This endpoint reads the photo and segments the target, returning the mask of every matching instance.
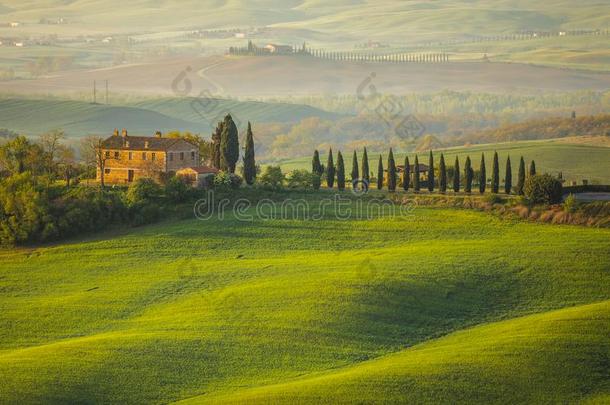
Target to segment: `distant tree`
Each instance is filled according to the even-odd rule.
[[[506,164],[505,175],[505,191],[506,195],[511,193],[512,183],[512,171],[510,157],[509,155],[507,158]]]
[[[464,191],[467,193],[471,193],[474,172],[471,166],[471,161],[469,156],[467,156],[465,163],[464,171],[465,181],[465,186]]]
[[[453,180],[453,192],[458,193],[460,189],[460,173],[459,160],[457,156],[456,156],[454,165]]]
[[[447,175],[445,161],[444,156],[445,155],[441,154],[439,166],[439,188],[441,193],[445,193],[447,188]]]
[[[370,176],[369,165],[368,156],[366,146],[364,149],[362,160],[362,171],[361,169],[362,175],[362,180],[368,184],[370,180]]]
[[[231,174],[235,172],[235,167],[239,157],[239,147],[238,130],[230,114],[228,114],[224,120],[223,129],[221,137],[221,168],[226,170]]]
[[[271,166],[266,166],[265,170],[261,176],[259,180],[262,185],[268,188],[275,189],[281,189],[285,180],[285,177],[281,170],[281,166],[273,166],[269,165]]]
[[[316,174],[320,176],[324,173],[324,169],[322,165],[321,164],[318,150],[314,150],[314,155],[312,161],[312,174]]]
[[[42,157],[44,162],[43,165],[47,175],[52,175],[56,174],[56,161],[59,149],[61,148],[61,141],[65,139],[65,133],[61,130],[52,130],[39,136],[39,143],[42,149],[43,155]]]
[[[393,153],[392,149],[391,147],[389,152],[388,159],[388,190],[390,191],[394,191],[396,190],[397,180],[397,171]]]
[[[327,160],[326,171],[326,179],[327,185],[329,188],[333,188],[335,177],[335,167],[333,157],[332,148],[330,148]]]
[[[528,201],[534,204],[555,204],[560,202],[562,198],[562,185],[559,180],[548,174],[542,175],[532,175],[526,180],[524,188],[524,194]]]
[[[492,185],[491,183],[492,190],[491,188],[492,193],[497,194],[499,191],[499,167],[498,156],[497,152],[494,152],[492,167]]]
[[[354,150],[353,154],[352,163],[351,180],[353,185],[355,185],[355,182],[359,180],[359,171],[357,155],[356,151]]]
[[[533,176],[536,175],[536,165],[534,160],[532,160],[530,164],[529,171],[529,176]]]
[[[100,174],[100,186],[104,189],[105,183],[105,171],[106,157],[102,146],[103,141],[100,137],[94,136],[85,137],[81,142],[81,155],[88,166],[92,167],[96,167]]]
[[[518,195],[524,195],[524,186],[526,177],[525,170],[525,163],[523,158],[521,155],[518,173],[518,178],[517,182],[516,191]]]
[[[384,170],[382,161],[382,157],[380,154],[379,159],[378,165],[377,180],[377,186],[378,190],[383,188],[384,178]]]
[[[248,122],[246,141],[244,156],[243,161],[243,171],[244,179],[248,185],[253,185],[256,177],[256,168],[253,135],[250,122]]]
[[[482,154],[481,159],[479,174],[479,190],[482,195],[485,191],[486,185],[486,170],[485,163],[484,154]]]
[[[408,191],[410,184],[410,168],[409,159],[406,155],[405,159],[403,175],[402,182],[403,190]]]
[[[345,173],[344,160],[342,155],[340,151],[338,151],[337,158],[337,168],[336,172],[337,182],[337,187],[340,191],[345,189]]]
[[[420,191],[420,171],[418,159],[418,158],[417,154],[415,157],[414,166],[414,176],[413,185],[415,193]]]
[[[434,166],[433,155],[431,150],[430,149],[429,157],[429,161],[428,182],[428,189],[431,193],[432,192],[434,191],[435,183]]]

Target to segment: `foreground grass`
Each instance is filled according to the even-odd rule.
[[[186,399],[239,401],[264,400],[316,402],[323,397],[330,401],[401,400],[408,389],[413,402],[444,399],[455,401],[498,400],[511,390],[519,391],[506,398],[527,401],[582,398],[608,394],[608,346],[598,335],[607,335],[610,293],[610,230],[502,221],[478,212],[438,209],[417,209],[411,216],[342,221],[329,212],[323,221],[279,220],[240,222],[230,217],[205,221],[188,220],[155,225],[113,238],[0,252],[0,397],[9,402],[168,402]]]

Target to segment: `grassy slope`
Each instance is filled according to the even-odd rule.
[[[463,393],[463,399],[492,398],[500,392],[476,384],[502,376],[507,387],[521,386],[523,367],[536,367],[534,377],[560,387],[557,394],[567,398],[604,391],[598,363],[584,363],[577,371],[583,382],[576,381],[571,368],[557,368],[555,361],[607,359],[607,346],[594,337],[605,330],[593,319],[607,317],[607,305],[582,307],[583,322],[566,313],[565,327],[544,329],[541,321],[553,323],[561,313],[483,327],[413,348],[408,347],[478,324],[609,300],[609,230],[504,222],[477,212],[418,209],[411,217],[342,221],[328,217],[323,221],[187,221],[157,225],[112,238],[0,253],[0,359],[1,397],[13,401],[166,402],[194,397],[224,395],[243,389],[282,383],[335,370],[347,373],[344,389],[369,369],[372,377],[387,374],[389,385],[372,385],[371,392],[351,391],[353,395],[394,395],[410,377],[391,379],[415,356],[430,368],[429,391],[414,399],[424,400],[434,390],[435,374],[445,360],[459,371],[460,354],[442,355],[443,345],[453,342],[466,350],[469,344],[484,356],[467,368],[471,374],[448,374],[442,393]],[[531,353],[518,342],[493,332],[537,326],[522,339],[538,344],[545,362],[516,361],[502,366],[493,345],[511,341],[505,360]],[[522,397],[533,399],[550,393],[543,385],[525,384]],[[565,349],[546,353],[545,332]],[[564,331],[582,327],[592,333],[566,337]],[[323,380],[310,390],[314,398],[325,390]]]
[[[448,166],[453,166],[456,155],[459,156],[461,169],[463,170],[466,156],[470,156],[475,170],[479,167],[481,153],[485,153],[488,173],[491,177],[491,165],[494,151],[498,152],[499,156],[501,177],[504,178],[506,156],[511,156],[513,179],[516,179],[520,156],[524,157],[528,166],[531,159],[535,160],[538,172],[547,172],[555,175],[561,171],[565,180],[579,181],[583,179],[604,184],[610,184],[610,147],[565,143],[561,140],[548,140],[546,141],[523,141],[508,143],[490,144],[446,149],[442,151]],[[279,162],[285,172],[295,169],[311,169],[311,156]],[[351,172],[352,151],[348,151],[344,154],[346,173]],[[369,153],[369,166],[376,174],[378,154]],[[420,163],[428,164],[428,152],[418,153]],[[396,164],[404,164],[404,153],[395,154]],[[441,150],[435,150],[436,163],[437,165]],[[410,164],[413,164],[415,154],[409,153]],[[384,154],[384,166],[388,163]],[[324,164],[326,156],[321,157]],[[361,153],[357,156],[361,159]]]

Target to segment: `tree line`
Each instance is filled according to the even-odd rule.
[[[418,193],[424,186],[430,192],[438,191],[443,194],[448,191],[472,193],[473,186],[477,186],[480,194],[485,193],[488,188],[494,194],[500,193],[501,189],[500,164],[497,152],[494,151],[491,170],[491,178],[488,180],[485,156],[482,152],[478,171],[474,170],[470,156],[465,157],[463,172],[460,168],[460,159],[456,156],[453,166],[448,166],[442,152],[436,168],[434,154],[430,150],[428,158],[427,166],[420,164],[419,157],[416,153],[412,166],[409,157],[405,156],[403,168],[401,174],[396,163],[392,148],[390,148],[385,167],[383,157],[379,154],[376,176],[369,170],[368,150],[364,148],[362,156],[361,165],[359,165],[357,152],[353,151],[351,174],[352,187],[369,187],[372,180],[376,184],[376,188],[380,190],[386,187],[388,191],[396,191],[399,187],[406,191],[412,190]],[[326,165],[321,164],[319,151],[315,149],[312,160],[312,174],[324,179],[328,188],[345,189],[346,177],[344,159],[340,150],[337,154],[337,163],[335,163],[332,147],[328,152]],[[536,175],[536,165],[534,159],[530,162],[527,171],[524,158],[520,157],[516,184],[513,188],[512,165],[509,155],[504,166],[503,187],[502,191],[506,194],[523,195],[527,177],[532,177]],[[427,179],[421,179],[422,171],[427,173]]]

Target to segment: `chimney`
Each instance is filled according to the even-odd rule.
[[[119,130],[116,128],[115,127],[113,134],[113,136],[118,136],[119,134]]]
[[[160,131],[156,131],[155,136],[157,138],[162,138],[162,132]]]
[[[128,133],[126,129],[123,129],[122,131],[122,135],[123,137],[127,137],[128,135]]]
[[[144,145],[145,149],[148,149],[149,147],[149,142],[147,141],[145,141]]]

